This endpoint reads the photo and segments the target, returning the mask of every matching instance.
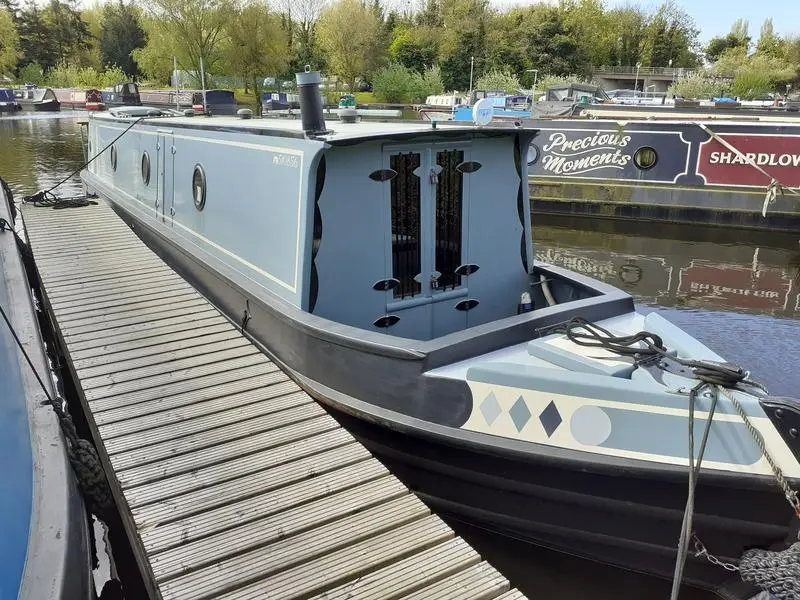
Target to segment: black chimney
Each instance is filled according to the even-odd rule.
[[[305,72],[296,73],[296,79],[298,86],[302,125],[303,129],[306,134],[316,134],[326,132],[320,89],[321,80],[319,71],[310,71],[310,67],[307,64]]]

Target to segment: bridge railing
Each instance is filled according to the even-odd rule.
[[[669,67],[643,67],[638,68],[638,72],[640,76],[648,76],[652,75],[665,76],[677,78],[688,76],[695,73],[696,69]],[[635,75],[637,71],[636,66],[610,66],[605,65],[592,68],[595,75],[612,75],[616,74],[623,75]]]

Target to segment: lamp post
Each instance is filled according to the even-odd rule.
[[[473,83],[474,61],[474,56],[471,56],[470,78],[469,91],[469,102],[472,103]]]
[[[636,70],[634,86],[634,99],[635,101],[637,97],[638,83],[638,79],[639,71],[641,64],[642,63],[638,62],[636,64]]]
[[[527,69],[526,72],[533,72],[534,74],[534,79],[532,91],[532,99],[531,103],[533,104],[536,100],[536,88],[538,73],[538,69]]]

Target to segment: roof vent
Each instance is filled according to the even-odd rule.
[[[305,72],[296,73],[296,79],[298,86],[302,126],[306,135],[325,133],[326,129],[322,105],[320,90],[321,77],[319,71],[310,71],[310,66],[306,65]]]
[[[251,119],[253,114],[251,109],[246,108],[242,108],[237,111],[237,116],[241,119]]]

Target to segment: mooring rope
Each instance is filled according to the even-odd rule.
[[[577,345],[600,348],[625,356],[632,356],[637,365],[645,365],[663,357],[691,370],[692,375],[700,382],[690,391],[688,411],[689,430],[688,439],[689,485],[679,541],[671,595],[671,600],[678,598],[690,541],[694,542],[695,556],[733,572],[738,571],[742,580],[753,584],[768,592],[780,600],[800,600],[800,541],[782,551],[772,551],[761,549],[751,549],[744,552],[738,565],[724,561],[710,554],[692,529],[695,491],[711,426],[720,394],[729,400],[746,427],[770,468],[774,477],[796,517],[800,519],[800,499],[767,447],[766,441],[750,419],[740,401],[732,391],[743,385],[768,393],[764,386],[750,379],[749,373],[733,365],[679,358],[668,353],[660,337],[647,331],[625,336],[615,336],[599,325],[579,317],[569,320],[564,329],[566,337]],[[694,442],[695,411],[697,394],[708,387],[713,395],[696,463]]]

